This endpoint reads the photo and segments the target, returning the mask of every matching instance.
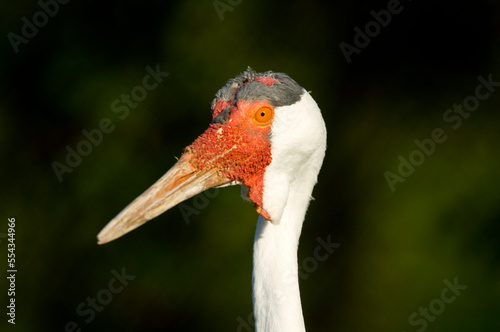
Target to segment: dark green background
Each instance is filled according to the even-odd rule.
[[[284,71],[313,94],[321,109],[328,129],[328,151],[303,228],[299,252],[299,264],[312,257],[320,237],[341,245],[300,282],[305,321],[309,331],[417,331],[408,321],[411,314],[440,296],[446,279],[468,286],[433,322],[429,322],[426,331],[494,331],[500,329],[500,222],[499,125],[500,87],[455,131],[442,119],[445,111],[474,93],[480,75],[500,82],[500,4],[496,1],[402,1],[403,12],[393,16],[390,23],[348,64],[338,45],[342,42],[353,43],[355,25],[361,28],[372,19],[369,11],[387,8],[387,1],[290,2],[245,0],[219,18],[212,1],[72,1],[59,7],[59,11],[16,55],[7,37],[8,32],[21,33],[23,15],[30,20],[41,7],[34,1],[3,1],[0,7],[0,122],[1,212],[0,275],[6,275],[7,217],[16,217],[17,314],[15,327],[6,322],[7,286],[5,277],[0,278],[1,331],[64,331],[68,321],[75,321],[83,331],[236,331],[239,317],[246,321],[252,310],[251,293],[252,245],[257,213],[239,197],[239,187],[224,189],[187,222],[176,207],[123,238],[103,246],[96,245],[96,234],[115,215],[175,163],[175,157],[209,125],[212,95],[229,79],[251,66],[257,71]],[[399,154],[405,158],[417,148],[413,140],[430,138],[433,128],[443,128],[448,138],[392,193],[383,175],[386,171],[397,173]],[[81,131],[95,129],[103,118],[111,118],[116,127],[59,183],[51,165],[55,161],[64,163],[67,145],[74,148],[85,138]],[[142,82],[146,66],[156,67],[171,74],[121,121],[111,110],[110,103]],[[89,323],[75,311],[79,304],[108,286],[114,269],[136,277]],[[184,203],[193,208],[196,202],[191,199]]]

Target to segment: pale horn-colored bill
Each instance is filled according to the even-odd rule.
[[[120,237],[159,215],[167,210],[205,190],[210,188],[229,184],[232,181],[222,176],[217,168],[199,171],[195,169],[191,162],[193,155],[185,153],[172,168],[155,183],[141,195],[132,202],[104,227],[98,235],[98,244],[104,244]]]

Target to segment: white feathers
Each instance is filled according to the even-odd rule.
[[[259,217],[254,243],[253,300],[256,323],[256,331],[277,332],[281,331],[292,332],[306,331],[302,313],[298,280],[297,249],[303,221],[311,196],[312,190],[317,180],[317,176],[322,164],[326,147],[326,129],[318,105],[304,89],[301,99],[293,105],[276,108],[271,131],[271,144],[272,162],[267,168],[264,176],[263,207],[271,216],[271,222]]]
[[[266,169],[264,177],[263,202],[263,207],[271,216],[272,222],[277,222],[281,219],[292,183],[301,184],[297,189],[310,198],[311,192],[322,164],[326,148],[326,128],[318,106],[311,96],[304,90],[301,100],[293,105],[276,108],[275,115],[271,130],[271,146],[272,162]]]

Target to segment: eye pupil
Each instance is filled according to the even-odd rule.
[[[274,113],[273,109],[267,106],[264,106],[260,108],[254,113],[253,119],[256,123],[257,125],[266,126],[270,124],[273,117]]]

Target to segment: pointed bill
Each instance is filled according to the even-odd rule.
[[[120,237],[138,227],[176,205],[190,198],[203,191],[211,188],[230,184],[231,180],[223,176],[218,168],[213,168],[199,171],[192,165],[193,155],[189,153],[185,153],[172,168],[155,183],[141,195],[132,202],[104,227],[98,235],[98,244],[104,244]]]

